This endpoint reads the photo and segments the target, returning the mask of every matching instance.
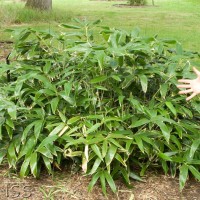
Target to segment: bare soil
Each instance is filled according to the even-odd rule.
[[[9,54],[12,48],[12,42],[10,41],[0,41],[0,62],[5,62],[6,58]]]
[[[20,179],[15,173],[11,173],[9,170],[4,167],[0,167],[0,200],[11,199],[21,199],[40,200],[44,199],[67,200],[107,200],[105,199],[114,200],[200,200],[200,183],[192,179],[188,181],[186,186],[182,193],[179,190],[179,184],[177,178],[172,178],[169,176],[161,174],[162,173],[149,172],[146,177],[144,177],[145,182],[132,181],[133,188],[129,189],[124,185],[122,181],[117,181],[117,186],[118,190],[117,194],[113,194],[108,187],[108,196],[106,197],[102,194],[101,190],[100,185],[96,185],[91,193],[86,190],[90,180],[89,176],[88,178],[79,173],[74,174],[70,171],[66,171],[56,172],[53,176],[47,175],[44,171],[41,176],[39,180],[32,177],[29,177],[25,179]]]

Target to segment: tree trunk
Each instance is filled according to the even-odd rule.
[[[26,5],[26,7],[33,8],[33,9],[46,10],[51,10],[52,8],[52,0],[27,0]]]

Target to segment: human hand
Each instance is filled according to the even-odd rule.
[[[199,94],[200,94],[200,71],[199,71],[194,67],[193,66],[193,71],[196,73],[197,77],[197,78],[193,80],[187,79],[181,79],[177,81],[180,83],[186,83],[182,85],[177,85],[178,88],[183,88],[187,90],[183,90],[178,93],[180,94],[184,94],[193,93],[188,97],[186,99],[187,101],[191,100],[194,97]]]

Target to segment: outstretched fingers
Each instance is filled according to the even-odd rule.
[[[194,67],[193,68],[194,73],[195,72],[198,77],[200,77],[200,71],[198,70]]]
[[[178,88],[191,88],[191,85],[190,84],[187,84],[183,85],[177,85]]]
[[[179,92],[179,94],[185,94],[193,92],[193,89],[187,89],[189,90],[184,90]]]
[[[177,81],[180,83],[191,83],[191,80],[187,79],[181,79]]]
[[[186,101],[188,101],[197,95],[197,93],[193,93],[193,94],[186,98]]]

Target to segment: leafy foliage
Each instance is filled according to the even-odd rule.
[[[53,164],[59,168],[64,160],[73,160],[86,174],[93,176],[89,186],[90,191],[99,179],[104,193],[106,195],[106,183],[116,193],[116,188],[114,180],[122,176],[126,184],[130,185],[130,178],[141,180],[140,176],[143,176],[148,167],[157,165],[163,168],[165,173],[171,172],[173,177],[180,170],[180,188],[183,189],[190,171],[195,177],[200,180],[199,166],[200,162],[199,116],[200,110],[199,104],[195,101],[191,103],[186,103],[183,97],[179,96],[176,88],[177,78],[183,77],[191,77],[189,59],[195,58],[197,54],[184,51],[179,42],[174,40],[160,39],[156,37],[141,37],[137,28],[131,32],[103,27],[101,33],[102,39],[96,39],[92,29],[101,21],[89,22],[76,19],[77,25],[62,24],[63,30],[70,29],[59,33],[51,33],[28,28],[20,32],[13,32],[16,36],[15,47],[10,57],[16,60],[9,66],[1,64],[0,73],[1,77],[0,104],[0,161],[7,159],[10,168],[19,168],[22,178],[30,173],[38,177],[43,166],[51,173]],[[8,69],[12,77],[9,83],[6,79]],[[133,167],[136,166],[140,171],[139,177]]]
[[[135,5],[136,6],[146,5],[147,4],[146,0],[128,0],[128,2],[131,6]]]

